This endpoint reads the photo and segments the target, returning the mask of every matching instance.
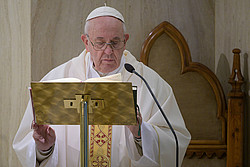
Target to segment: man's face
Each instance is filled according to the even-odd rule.
[[[88,38],[86,35],[82,35],[82,39],[86,48],[86,50],[90,52],[92,61],[94,62],[95,69],[100,72],[104,73],[108,73],[114,70],[120,66],[120,63],[123,52],[125,48],[126,41],[127,41],[129,37],[128,33],[124,35],[123,25],[121,21],[113,17],[105,16],[106,17],[101,17],[95,18],[89,21],[88,34]],[[101,48],[105,50],[101,50],[97,51],[90,42],[94,43],[92,44],[104,43],[114,43],[118,41],[125,42],[123,47],[119,49],[113,49],[111,45],[107,45],[105,44],[103,48]]]

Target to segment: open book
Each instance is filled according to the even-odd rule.
[[[96,78],[91,78],[84,81],[79,80],[81,79],[73,78],[64,78],[52,80],[44,81],[42,82],[122,82],[121,73],[117,73],[119,74],[116,74],[108,76]]]
[[[65,78],[41,82],[32,82],[31,85],[32,101],[35,121],[39,124],[69,125],[80,125],[80,119],[79,112],[74,108],[65,108],[65,101],[69,100],[76,99],[76,95],[81,95],[81,97],[88,95],[92,98],[89,107],[91,111],[88,115],[89,124],[96,125],[136,125],[136,91],[132,91],[132,83],[128,82],[121,82],[121,74],[116,74],[110,76],[98,78],[92,78],[85,81],[80,80],[75,78]],[[102,101],[102,108],[98,108],[93,104],[97,101]]]

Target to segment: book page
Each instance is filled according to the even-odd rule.
[[[49,82],[121,82],[122,80],[121,73],[117,73],[119,74],[116,74],[108,76],[95,78],[91,78],[84,81],[81,80],[76,78],[63,78],[51,80],[43,81],[40,82],[46,82],[44,83]]]
[[[122,81],[121,74],[122,73],[117,73],[119,74],[116,74],[108,76],[96,78],[91,78],[83,82],[121,82]]]
[[[50,80],[44,81],[40,81],[45,83],[50,82],[84,82],[79,79],[75,78],[61,78],[59,79]]]

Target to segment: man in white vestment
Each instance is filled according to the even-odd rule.
[[[103,166],[122,167],[174,167],[176,146],[174,137],[170,129],[149,92],[146,86],[139,77],[132,73],[127,72],[124,67],[125,62],[131,64],[139,74],[140,74],[147,80],[176,133],[179,143],[179,164],[181,164],[191,137],[186,127],[176,101],[171,87],[154,71],[142,63],[137,61],[133,55],[125,49],[129,36],[126,32],[124,19],[120,12],[113,8],[105,6],[94,10],[87,16],[85,27],[85,32],[81,37],[86,49],[80,55],[50,71],[41,81],[45,81],[66,78],[76,78],[83,81],[92,78],[108,76],[121,73],[121,80],[125,82],[130,82],[137,87],[137,100],[141,115],[138,113],[138,124],[134,126],[90,126],[90,130],[93,147],[96,146],[90,158],[90,166],[103,167]],[[71,167],[80,166],[80,129],[79,125],[39,125],[33,122],[33,114],[31,102],[29,102],[20,126],[13,142],[13,147],[22,165],[26,167],[42,166],[51,167],[57,166],[62,167]],[[95,138],[103,138],[102,143]]]

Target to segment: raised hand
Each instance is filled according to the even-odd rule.
[[[39,125],[35,123],[32,123],[32,128],[34,129],[33,136],[34,139],[38,150],[45,151],[47,150],[55,144],[56,134],[55,136],[55,131],[48,125]]]

